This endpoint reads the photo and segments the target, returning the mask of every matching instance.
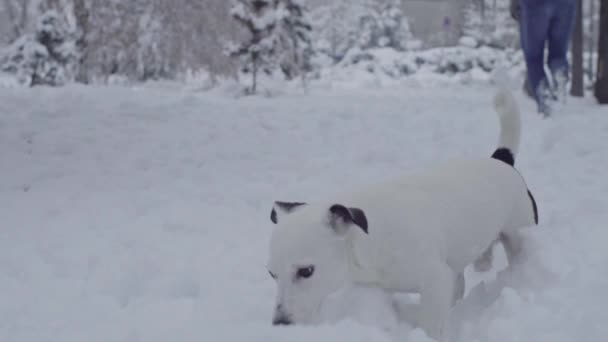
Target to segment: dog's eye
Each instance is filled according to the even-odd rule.
[[[300,278],[309,278],[313,275],[315,268],[314,270],[314,266],[309,266],[307,267],[303,267],[298,269],[297,272],[297,277]]]
[[[277,279],[276,275],[269,270],[268,272],[270,276],[274,279]]]

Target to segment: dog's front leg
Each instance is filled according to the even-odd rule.
[[[455,305],[457,301],[461,300],[464,296],[465,290],[465,280],[464,271],[459,273],[453,273],[455,274],[454,285],[454,293],[452,302],[452,306],[454,306]]]
[[[459,277],[448,265],[443,262],[437,261],[429,268],[427,273],[422,282],[420,289],[420,307],[419,325],[432,338],[441,341],[453,301],[457,286],[456,281]]]

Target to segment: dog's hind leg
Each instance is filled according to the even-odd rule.
[[[498,242],[498,238],[487,248],[479,258],[474,261],[474,270],[477,272],[485,272],[489,271],[492,267],[493,263],[493,251],[494,245]]]
[[[499,238],[504,248],[507,258],[509,265],[510,266],[517,262],[520,255],[521,255],[523,247],[523,240],[521,236],[515,231],[512,232],[506,233],[505,232],[501,233]]]

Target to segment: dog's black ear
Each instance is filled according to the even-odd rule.
[[[301,206],[306,205],[306,203],[300,202],[291,202],[275,201],[273,208],[272,207],[270,218],[273,223],[276,224],[278,223],[278,216],[282,214],[288,214],[292,212]]]
[[[348,208],[345,206],[338,204],[334,204],[329,208],[330,216],[330,222],[333,229],[337,232],[341,234],[345,233],[348,226],[352,224],[356,225],[362,229],[368,235],[368,222],[365,214],[362,209],[356,208]]]

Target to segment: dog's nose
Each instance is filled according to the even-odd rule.
[[[283,316],[284,317],[278,317],[273,320],[273,325],[291,325],[292,323],[288,318]]]

